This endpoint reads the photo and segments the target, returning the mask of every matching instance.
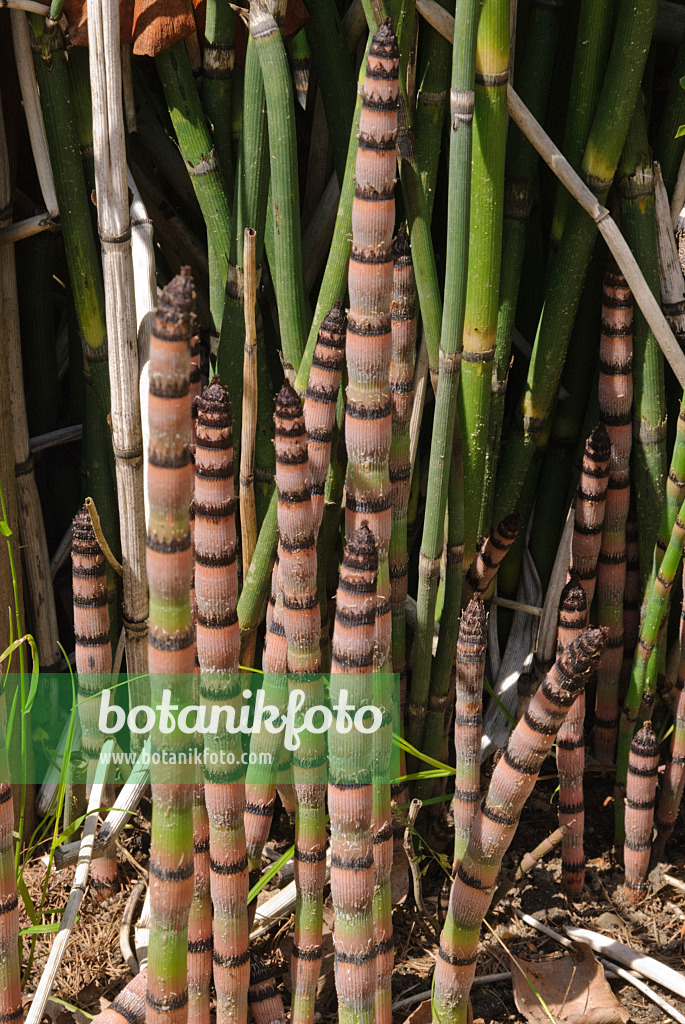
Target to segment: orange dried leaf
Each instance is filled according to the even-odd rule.
[[[577,943],[572,950],[561,955],[534,962],[512,957],[512,983],[515,1002],[518,1010],[532,1024],[550,1024],[550,1015],[560,1024],[625,1024],[631,1018],[628,1010],[618,1001],[605,977],[603,968],[587,945]]]
[[[184,0],[135,0],[133,20],[133,52],[137,55],[155,56],[195,32],[196,28],[192,12],[188,8]]]

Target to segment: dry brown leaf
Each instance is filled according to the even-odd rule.
[[[625,1024],[630,1018],[629,1011],[618,1001],[604,975],[603,969],[588,946],[576,942],[573,949],[561,955],[534,962],[512,957],[512,981],[514,998],[518,1010],[532,1024],[550,1024],[550,1018],[522,971],[530,978],[552,1016],[560,1024]]]

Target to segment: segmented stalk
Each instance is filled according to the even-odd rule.
[[[332,729],[329,734],[329,769],[328,802],[331,826],[331,891],[336,918],[335,939],[335,973],[339,1018],[342,1024],[371,1024],[374,1020],[377,959],[373,917],[374,878],[374,847],[372,829],[373,792],[371,765],[371,745],[363,733],[354,727],[348,734]],[[372,674],[374,657],[378,557],[374,538],[366,523],[361,525],[348,539],[340,571],[333,636],[330,693],[332,706],[337,705],[344,690],[351,715],[372,701]]]
[[[656,690],[656,676],[657,666],[653,657],[669,595],[682,556],[685,539],[685,501],[676,517],[670,540],[652,587],[641,627],[628,691],[623,707],[619,728],[616,780],[617,795],[615,803],[616,825],[615,830],[616,842],[622,844],[625,836],[623,798],[625,790],[629,753],[634,731],[641,705],[644,705],[645,717],[650,718]]]
[[[72,579],[76,667],[78,678],[79,714],[82,732],[82,748],[87,760],[87,785],[93,784],[104,737],[98,727],[99,705],[96,695],[109,685],[112,668],[112,653],[109,638],[109,617],[106,578],[106,561],[96,537],[88,511],[84,506],[74,518],[72,526]],[[114,895],[118,888],[116,853],[114,849],[104,858],[98,858],[91,864],[90,883],[99,901]],[[111,802],[113,795],[109,786],[107,792],[103,791],[105,802]]]
[[[235,13],[229,5],[217,0],[208,0],[206,7],[203,56],[202,91],[203,106],[212,126],[212,136],[218,157],[225,189],[230,196],[233,182],[232,131],[231,101],[232,97],[232,75],[235,57]]]
[[[502,859],[514,836],[522,809],[533,788],[556,733],[564,721],[574,701],[595,668],[604,642],[603,632],[598,629],[584,632],[562,653],[534,696],[526,714],[517,724],[509,740],[506,751],[495,767],[486,797],[474,820],[468,845],[452,886],[447,918],[442,932],[434,978],[433,1001],[433,1019],[441,1024],[466,1024],[468,997],[475,972],[480,925],[490,905]]]
[[[579,581],[585,592],[589,610],[594,596],[597,573],[597,563],[601,546],[611,453],[611,443],[605,426],[601,423],[592,433],[586,442],[577,493],[571,549],[570,571]]]
[[[666,765],[655,818],[656,834],[653,846],[652,860],[656,865],[663,857],[665,848],[672,834],[680,806],[685,785],[685,603],[680,615],[679,638],[680,653],[673,714],[674,722],[670,748],[670,760]]]
[[[250,956],[250,983],[248,991],[248,1003],[256,1024],[285,1024],[285,1015],[282,999],[277,989],[273,974],[267,963],[253,951]]]
[[[215,376],[199,400],[196,430],[194,513],[195,517],[195,577],[197,604],[197,650],[201,673],[201,696],[203,704],[231,710],[237,715],[241,707],[242,685],[239,669],[240,640],[236,606],[238,593],[232,424],[231,406],[227,390]],[[245,793],[240,734],[233,735],[219,726],[218,732],[205,734],[204,792],[209,822],[209,877],[214,913],[213,973],[217,997],[217,1024],[245,1024],[247,1017],[247,992],[249,969],[247,897],[249,888],[244,819]]]
[[[644,898],[647,888],[647,875],[649,866],[658,770],[659,753],[656,735],[650,722],[646,722],[632,740],[628,766],[625,803],[625,832],[624,855],[625,877],[624,892],[631,903],[638,903]]]
[[[626,579],[623,606],[623,627],[624,631],[623,662],[619,687],[619,704],[625,699],[631,674],[634,655],[639,635],[641,590],[640,584],[639,561],[638,528],[634,499],[631,495],[628,519],[626,525]]]
[[[487,642],[487,616],[481,597],[476,594],[470,601],[461,618],[456,655],[456,706],[454,728],[456,776],[453,806],[455,831],[454,872],[458,869],[468,845],[471,828],[480,800],[480,762],[482,723],[482,700]]]
[[[210,880],[209,825],[203,785],[199,783],[193,787],[193,893],[188,922],[188,1024],[208,1024],[210,1017],[210,988],[212,977],[212,908]]]
[[[515,513],[508,516],[495,528],[491,534],[480,546],[476,552],[476,556],[465,577],[462,593],[462,605],[466,605],[473,595],[485,596],[489,589],[496,575],[502,561],[514,542],[520,531],[522,523],[520,515]]]
[[[280,544],[280,576],[283,594],[283,621],[287,644],[289,692],[304,690],[305,698],[301,710],[303,715],[309,707],[323,704],[324,689],[320,668],[320,612],[316,586],[317,564],[306,435],[302,405],[295,390],[286,382],[277,397],[275,416],[276,474]],[[292,1024],[312,1024],[316,990],[321,962],[326,837],[325,814],[325,787],[326,762],[324,737],[307,731],[300,734],[301,746],[291,754],[296,798],[295,851],[296,913],[292,966]]]
[[[582,891],[584,883],[585,861],[583,846],[584,814],[583,776],[585,764],[584,724],[586,701],[582,691],[577,697],[557,735],[556,754],[559,779],[559,826],[566,829],[562,839],[562,886],[568,897],[576,896]],[[587,626],[589,609],[585,593],[580,583],[572,578],[563,588],[560,599],[557,639],[557,658],[566,648]]]
[[[630,503],[630,457],[632,434],[632,343],[633,319],[632,296],[623,277],[614,266],[609,266],[604,280],[599,385],[600,416],[611,441],[611,455],[600,552],[598,558],[597,582],[600,625],[606,626],[609,632],[598,670],[594,725],[594,756],[602,764],[612,764],[618,731],[619,684],[623,658],[623,605],[627,565],[626,526]]]
[[[141,972],[134,977],[116,997],[110,1005],[93,1019],[93,1024],[144,1024],[146,1012],[146,1004],[147,968],[143,968]]]
[[[149,448],[148,471],[149,517],[147,543],[147,565],[150,596],[148,651],[152,704],[161,704],[164,689],[171,691],[172,704],[191,704],[195,648],[189,595],[192,566],[189,519],[192,472],[190,449],[190,344],[194,298],[193,280],[187,267],[165,289],[158,304],[150,341]],[[193,787],[188,781],[188,769],[180,763],[152,763],[153,810],[150,864],[150,900],[152,923],[150,932],[146,1024],[185,1024],[188,1014],[187,963],[188,921],[193,892],[193,842],[192,819]],[[157,725],[152,734],[153,753],[189,754],[188,737],[176,730],[163,735]]]
[[[323,516],[325,482],[331,456],[331,445],[344,358],[346,323],[346,316],[342,309],[342,304],[339,300],[324,319],[321,325],[309,375],[304,403],[304,417],[307,434],[307,447],[311,481],[311,497],[315,536],[317,537]]]

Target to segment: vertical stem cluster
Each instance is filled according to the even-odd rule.
[[[192,472],[190,445],[190,344],[194,303],[193,281],[187,266],[165,289],[158,304],[150,344],[149,379],[149,443],[148,476],[149,514],[147,545],[147,564],[150,598],[148,650],[152,702],[161,704],[163,691],[170,691],[172,704],[191,704],[195,649],[190,603],[192,564],[189,519]],[[150,932],[146,1024],[183,1024],[187,1018],[187,975],[188,921],[193,892],[193,842],[192,819],[193,787],[180,763],[152,764],[153,809],[150,864],[150,900],[152,923]],[[152,735],[153,753],[188,753],[188,738],[177,730],[163,735],[157,726]]]
[[[320,674],[320,614],[316,583],[317,563],[306,433],[301,400],[287,381],[277,396],[275,414],[276,476],[280,545],[280,577],[283,595],[283,623],[287,643],[288,679],[289,692],[302,689],[305,695],[301,710],[304,715],[308,708],[323,703],[323,680]],[[323,893],[326,854],[325,787],[326,760],[324,735],[306,731],[300,734],[301,745],[292,755],[296,803],[295,848],[296,913],[292,966],[292,1024],[309,1024],[313,1021],[315,996],[322,955]]]
[[[655,818],[656,836],[654,843],[653,858],[657,863],[662,859],[665,847],[672,834],[680,806],[685,785],[685,615],[681,609],[679,633],[679,659],[674,706],[674,723],[670,749],[670,761],[666,765]]]
[[[340,1021],[344,1024],[373,1024],[377,961],[373,916],[374,876],[374,847],[372,829],[373,791],[371,766],[371,746],[361,730],[354,728],[346,734],[332,729],[329,735],[329,771],[328,802],[331,826],[331,891],[336,918],[335,939],[335,975]],[[376,611],[377,553],[374,538],[366,523],[348,538],[340,572],[332,646],[331,685],[331,706],[337,705],[344,690],[351,715],[371,701]]]
[[[72,526],[72,579],[76,666],[78,677],[79,713],[82,732],[82,748],[87,760],[87,783],[93,784],[103,741],[103,737],[98,725],[99,703],[95,697],[109,684],[112,667],[112,655],[109,637],[109,621],[105,559],[97,540],[88,511],[84,506],[74,518]],[[91,884],[99,899],[109,898],[117,889],[117,864],[116,853],[112,852],[105,858],[97,858],[91,865]]]
[[[625,893],[630,902],[637,903],[643,899],[647,889],[647,874],[649,865],[657,783],[659,755],[657,738],[651,723],[647,721],[633,738],[630,750],[627,777],[625,805],[625,841],[624,845]]]
[[[195,519],[195,580],[197,604],[197,650],[201,673],[201,695],[203,702],[239,713],[242,691],[239,663],[240,642],[237,611],[238,581],[237,577],[232,415],[228,393],[216,376],[199,399],[196,430],[194,507]],[[227,732],[220,724],[218,732],[205,734],[204,792],[209,822],[208,840],[211,896],[214,907],[214,933],[213,969],[217,998],[217,1023],[222,1024],[246,1024],[249,969],[247,899],[248,893],[248,868],[244,821],[245,793],[240,736]]]
[[[577,493],[571,549],[570,573],[579,581],[585,592],[588,610],[591,606],[594,595],[597,575],[597,563],[601,546],[611,452],[611,443],[605,426],[601,423],[592,433],[586,442]]]
[[[608,640],[598,668],[594,728],[594,755],[601,764],[612,764],[618,729],[619,684],[623,658],[623,605],[627,565],[626,526],[630,503],[630,486],[629,465],[632,435],[632,342],[633,320],[632,296],[624,279],[616,267],[610,266],[604,279],[599,386],[600,416],[611,441],[611,456],[597,579],[600,624],[608,628]]]
[[[585,868],[583,844],[584,822],[584,805],[583,778],[585,763],[584,725],[586,701],[583,691],[577,697],[557,736],[557,766],[559,778],[559,824],[567,829],[562,837],[562,886],[568,897],[578,895],[583,889]],[[557,658],[566,648],[587,626],[589,608],[584,590],[578,581],[572,578],[565,586],[560,597],[557,639]]]
[[[344,359],[347,319],[339,300],[322,321],[309,375],[303,409],[307,438],[307,446],[311,483],[311,498],[315,537],[318,534],[323,515],[325,482],[331,457],[331,446]]]
[[[454,872],[458,869],[468,844],[471,827],[480,802],[480,762],[482,723],[482,701],[487,639],[487,617],[481,596],[473,596],[462,615],[456,653],[457,676],[456,681],[456,706],[454,727],[456,776],[453,807],[455,829]]]
[[[597,663],[604,641],[602,630],[589,630],[582,634],[562,653],[534,696],[527,713],[517,724],[509,740],[506,751],[495,767],[486,797],[473,822],[468,845],[452,886],[447,917],[441,936],[434,978],[433,1003],[433,1020],[445,1024],[465,1024],[467,1018],[468,996],[475,973],[480,926],[490,905],[502,859],[513,838],[523,806],[533,789],[540,770],[556,734]]]

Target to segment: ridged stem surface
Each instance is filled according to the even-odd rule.
[[[649,866],[658,773],[659,754],[657,738],[651,723],[647,721],[633,738],[630,750],[626,782],[624,859],[625,873],[624,893],[630,902],[637,903],[643,899],[647,890],[647,875]]]
[[[653,850],[653,859],[657,864],[663,857],[665,848],[673,832],[685,787],[685,616],[681,608],[679,631],[679,659],[673,717],[674,721],[670,747],[670,758],[665,769],[655,817],[656,833]]]
[[[453,869],[456,874],[468,844],[471,827],[480,803],[480,763],[482,724],[483,683],[487,642],[487,617],[481,596],[474,596],[462,614],[456,656],[456,705],[454,731],[456,775],[453,807],[455,830]]]

